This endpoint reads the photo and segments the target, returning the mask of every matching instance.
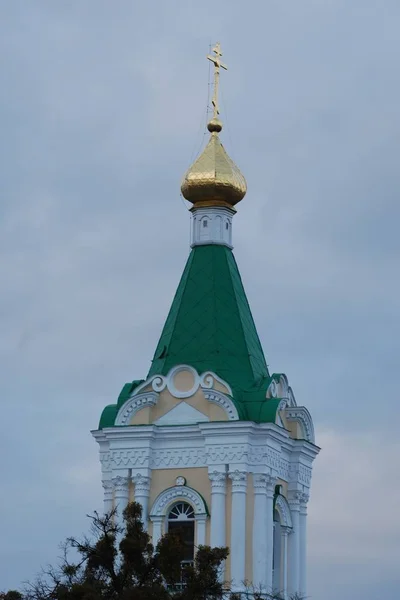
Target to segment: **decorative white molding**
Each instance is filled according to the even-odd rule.
[[[273,378],[267,389],[266,396],[266,398],[276,398],[278,395],[278,386],[275,380]]]
[[[151,481],[150,477],[148,477],[140,473],[136,473],[138,474],[132,475],[132,480],[135,486],[134,491],[135,496],[144,496],[149,495]]]
[[[192,208],[191,233],[191,248],[198,245],[213,244],[224,245],[233,248],[232,243],[232,216],[235,214],[234,211],[226,207],[205,207],[201,208]]]
[[[214,390],[210,391],[203,390],[205,398],[210,402],[215,404],[219,406],[224,410],[227,415],[229,420],[239,420],[239,416],[236,408],[232,400],[226,396],[222,393]]]
[[[207,456],[204,448],[178,448],[180,449],[166,450],[156,450],[152,452],[150,465],[152,469],[156,468],[197,467],[203,467],[207,465]]]
[[[275,378],[271,381],[266,393],[266,398],[281,398],[286,401],[287,405],[291,407],[296,407],[296,403],[292,388],[289,385],[287,377],[285,374],[280,374],[278,381]],[[273,377],[278,377],[275,373]]]
[[[218,382],[227,388],[229,395],[232,395],[232,390],[227,382],[224,381],[213,372],[209,371],[200,374],[191,366],[182,364],[172,368],[166,376],[160,375],[155,375],[138,386],[134,391],[132,397],[136,396],[146,387],[151,386],[153,391],[159,393],[167,388],[173,397],[180,399],[184,399],[193,396],[200,387],[204,390],[212,389],[215,383]],[[186,391],[177,389],[174,383],[175,376],[181,372],[190,372],[194,381],[192,388]]]
[[[139,465],[145,467],[149,462],[149,449],[140,450],[112,450],[110,453],[110,461],[113,468],[125,466],[123,467],[131,468]]]
[[[175,503],[177,501],[182,500],[190,503],[194,509],[195,515],[207,515],[208,511],[204,501],[200,494],[195,490],[186,486],[175,486],[168,489],[159,494],[154,503],[150,512],[150,518],[153,519],[157,517],[162,517],[166,515],[171,504]]]
[[[260,494],[267,495],[272,493],[274,488],[275,478],[268,474],[258,473],[253,474],[253,482],[254,494]]]
[[[130,481],[128,477],[119,476],[115,476],[112,480],[114,487],[115,492],[118,493],[125,493],[128,489],[129,491],[129,481]]]
[[[289,473],[289,481],[302,484],[308,488],[310,487],[312,474],[312,469],[309,467],[297,462],[290,464]]]
[[[303,495],[303,492],[299,490],[289,490],[288,495],[288,501],[290,506],[292,510],[294,510],[298,511],[300,508],[300,503],[302,499]]]
[[[115,426],[125,426],[129,424],[133,417],[141,408],[156,406],[158,398],[158,394],[154,392],[148,392],[133,397],[123,404],[119,411],[115,420]]]
[[[100,451],[100,460],[102,471],[103,473],[107,472],[111,470],[111,461],[110,452],[108,451]]]
[[[211,493],[216,492],[226,493],[226,487],[227,477],[225,472],[213,471],[209,473],[209,477],[211,484]]]
[[[289,421],[296,422],[300,423],[304,434],[304,438],[311,443],[315,444],[315,437],[313,421],[309,412],[306,408],[301,406],[302,407],[292,407],[286,409],[286,419]]]
[[[245,493],[247,489],[247,471],[242,471],[236,470],[228,473],[228,477],[232,480],[232,493],[241,493],[239,492]]]
[[[292,519],[290,507],[288,502],[284,496],[280,494],[276,496],[275,507],[278,511],[280,516],[281,525],[292,528],[293,527],[292,523]]]

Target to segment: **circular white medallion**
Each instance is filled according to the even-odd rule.
[[[184,486],[186,484],[186,480],[183,476],[179,476],[176,478],[176,482],[175,482],[177,486]]]

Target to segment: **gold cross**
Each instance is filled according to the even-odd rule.
[[[212,102],[214,109],[213,119],[217,119],[219,114],[218,94],[219,82],[220,68],[227,70],[227,66],[221,62],[220,58],[222,55],[220,43],[218,42],[213,49],[215,56],[211,55],[207,55],[207,59],[211,61],[214,65],[214,88]]]

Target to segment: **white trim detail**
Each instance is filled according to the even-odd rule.
[[[239,416],[236,408],[232,400],[222,393],[214,390],[212,391],[207,391],[203,389],[204,397],[210,402],[215,404],[219,406],[224,410],[227,415],[229,420],[239,420]]]
[[[289,504],[286,499],[283,495],[277,494],[275,502],[275,508],[279,513],[281,521],[281,525],[291,528],[293,527],[292,520],[291,512]]]
[[[166,387],[174,398],[184,399],[193,396],[200,387],[203,389],[212,389],[215,382],[218,382],[227,388],[229,395],[233,395],[232,390],[228,383],[219,378],[215,373],[208,371],[200,374],[191,366],[182,364],[171,369],[166,376],[160,375],[155,375],[138,386],[133,392],[132,397],[136,396],[145,388],[151,385],[153,391],[158,393],[163,391]],[[194,383],[191,389],[186,391],[178,390],[174,384],[174,380],[177,374],[185,371],[190,372],[194,379]]]
[[[154,392],[147,392],[139,395],[135,396],[124,403],[120,409],[115,420],[115,426],[120,426],[129,425],[132,418],[137,412],[143,408],[150,406],[151,407],[156,405],[158,400],[158,394]]]
[[[286,417],[288,421],[295,422],[299,422],[302,427],[304,434],[305,439],[311,443],[315,444],[315,435],[313,422],[310,414],[308,410],[304,407],[293,407],[286,409]]]
[[[185,486],[175,486],[170,488],[169,488],[160,493],[154,502],[150,514],[150,518],[152,519],[159,517],[165,517],[169,511],[169,507],[175,502],[180,500],[188,502],[192,505],[196,516],[204,516],[208,515],[207,508],[205,502],[198,492],[192,488]]]
[[[267,389],[266,398],[281,398],[286,400],[288,406],[293,407],[297,406],[293,391],[289,384],[287,376],[284,374],[279,374],[279,378],[278,382],[276,379],[272,379]],[[273,374],[272,377],[277,378],[278,374]]]

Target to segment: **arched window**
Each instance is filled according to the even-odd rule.
[[[184,558],[184,562],[192,562],[194,558],[195,521],[195,515],[193,507],[189,504],[185,502],[178,502],[173,505],[169,512],[167,522],[167,528],[169,532],[174,531],[179,532],[183,540],[185,549]]]

